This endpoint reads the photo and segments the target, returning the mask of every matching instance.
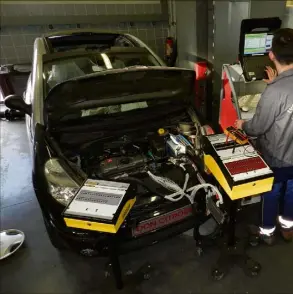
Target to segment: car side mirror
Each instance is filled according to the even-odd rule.
[[[11,109],[12,109],[24,112],[25,114],[30,115],[32,114],[32,108],[31,104],[26,104],[24,100],[21,96],[13,94],[6,97],[4,101],[5,106]]]

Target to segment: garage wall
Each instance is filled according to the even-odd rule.
[[[293,4],[292,2],[292,7],[288,7],[286,11],[286,15],[285,15],[283,23],[283,27],[286,27],[293,28]]]
[[[54,30],[61,30],[79,27],[82,28],[93,28],[133,34],[145,42],[156,52],[163,57],[165,39],[168,35],[168,12],[164,3],[166,1],[125,1],[121,0],[119,1],[38,1],[25,2],[24,4],[14,1],[1,1],[1,7],[0,58],[0,64],[15,63],[26,63],[31,62],[33,45],[34,39],[44,33]]]
[[[212,0],[200,1],[175,1],[176,11],[176,27],[178,47],[178,66],[194,69],[194,62],[208,59],[208,49],[209,27],[209,6],[212,6]],[[212,35],[212,28],[211,33]]]

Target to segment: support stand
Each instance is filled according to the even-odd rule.
[[[124,285],[123,283],[122,276],[121,268],[119,259],[119,255],[117,245],[117,240],[115,236],[115,235],[109,237],[110,240],[109,245],[109,253],[110,263],[112,267],[113,274],[115,281],[117,290],[118,289],[122,289]]]
[[[227,226],[227,244],[225,244],[215,267],[212,272],[212,276],[214,280],[219,280],[223,279],[228,272],[230,268],[236,265],[242,268],[245,274],[251,277],[257,276],[261,270],[261,265],[257,262],[253,260],[246,254],[245,249],[245,244],[241,244],[237,242],[235,234],[237,209],[239,200],[235,200],[231,202],[229,210],[229,220]]]

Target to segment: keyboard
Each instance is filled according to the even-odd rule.
[[[248,58],[244,58],[244,73],[245,79],[249,81],[253,79],[254,78],[257,80],[261,80],[267,78],[265,71],[266,67],[266,66],[270,66],[274,68],[274,64],[273,63],[269,58],[268,56],[253,56]]]

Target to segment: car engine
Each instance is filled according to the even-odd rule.
[[[103,142],[94,142],[83,149],[77,159],[72,158],[72,161],[78,161],[81,169],[86,173],[89,178],[130,182],[136,184],[138,195],[156,195],[164,197],[173,191],[171,186],[174,184],[181,189],[185,189],[198,183],[197,175],[198,171],[194,160],[200,156],[195,146],[200,140],[200,129],[191,122],[182,122],[175,126],[164,127],[146,132],[132,134],[130,133],[117,138],[104,139]]]

